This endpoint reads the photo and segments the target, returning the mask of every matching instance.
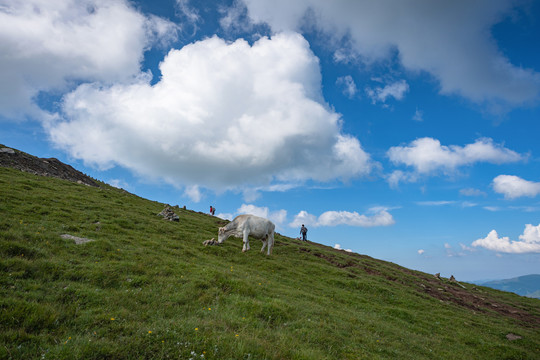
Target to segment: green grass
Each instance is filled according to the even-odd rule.
[[[177,208],[180,222],[168,222],[157,216],[165,204],[149,201],[103,184],[98,189],[0,167],[0,359],[439,359],[538,359],[540,352],[540,301],[468,284],[466,291],[447,281],[438,281],[431,275],[405,269],[394,264],[277,235],[273,255],[269,257],[259,252],[260,242],[254,241],[251,252],[241,253],[241,239],[230,238],[223,245],[204,247],[202,241],[215,237],[223,221],[207,215]],[[59,236],[65,233],[95,240],[80,246]],[[478,298],[476,305],[457,295],[458,290]],[[504,336],[510,332],[523,338],[511,342]],[[517,312],[507,314],[502,308]]]

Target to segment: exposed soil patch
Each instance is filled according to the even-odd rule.
[[[423,292],[444,302],[450,302],[469,309],[473,311],[477,311],[483,313],[494,312],[504,316],[510,317],[535,326],[540,326],[540,317],[531,314],[523,309],[517,308],[507,304],[499,302],[491,297],[486,293],[474,286],[463,288],[457,283],[444,279],[440,279],[436,277],[422,276],[417,274],[415,275],[420,276],[419,291]]]
[[[341,257],[335,256],[331,254],[314,251],[308,248],[300,247],[300,251],[308,253],[325,260],[331,264],[339,268],[348,268],[352,267],[361,269],[368,274],[382,276],[390,281],[397,282],[409,286],[416,291],[427,294],[443,302],[452,303],[471,310],[475,312],[487,313],[492,312],[504,316],[513,318],[523,323],[535,326],[540,326],[540,317],[532,315],[527,311],[496,300],[491,298],[490,294],[484,292],[476,287],[470,285],[464,286],[456,281],[429,275],[423,273],[400,267],[396,265],[395,269],[400,270],[405,274],[414,276],[417,280],[413,283],[405,282],[399,277],[394,275],[384,274],[362,263],[362,261],[370,257],[354,253],[350,253],[352,259],[346,260]],[[331,248],[320,244],[310,243],[320,247],[322,247],[327,251]]]

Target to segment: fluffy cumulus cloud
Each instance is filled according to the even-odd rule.
[[[241,39],[230,43],[215,36],[169,52],[160,65],[162,76],[158,83],[151,85],[149,76],[142,74],[131,83],[106,86],[96,83],[82,85],[63,99],[63,120],[50,123],[49,132],[54,142],[75,157],[102,168],[120,165],[147,177],[157,174],[172,184],[221,189],[241,186],[311,180],[322,181],[351,178],[368,174],[372,166],[370,158],[357,139],[341,132],[339,116],[324,103],[321,92],[321,77],[318,59],[311,51],[306,40],[296,33],[283,33],[270,38],[262,38],[252,45]]]
[[[491,139],[485,138],[478,139],[474,143],[463,146],[452,145],[448,146],[441,145],[440,141],[436,139],[426,137],[415,140],[408,145],[392,147],[387,151],[387,155],[394,165],[403,165],[414,168],[414,172],[404,172],[398,169],[387,178],[391,186],[395,186],[401,181],[416,181],[419,175],[431,175],[439,173],[450,174],[454,173],[459,167],[470,165],[479,162],[486,162],[498,164],[515,162],[525,160],[524,156],[501,145],[495,144]]]
[[[38,117],[46,115],[34,102],[36,96],[42,91],[65,91],[72,81],[99,81],[107,83],[126,80],[138,74],[144,51],[154,43],[165,43],[176,38],[177,26],[161,18],[143,15],[135,9],[125,0],[39,0],[17,1],[1,1],[0,8],[0,70],[0,116],[15,118],[24,115]]]
[[[513,199],[525,196],[530,197],[534,197],[540,194],[540,182],[534,182],[526,180],[516,176],[510,175],[500,175],[493,179],[492,185],[495,192],[499,193],[504,194],[505,198],[509,199]]]
[[[479,103],[485,102],[516,106],[532,101],[538,100],[540,88],[540,75],[532,70],[523,68],[512,63],[497,46],[489,31],[491,27],[502,19],[504,15],[510,13],[515,3],[509,0],[486,0],[476,1],[473,7],[467,2],[456,1],[386,0],[376,1],[278,0],[270,2],[263,0],[244,0],[249,16],[254,23],[268,23],[275,31],[290,30],[300,31],[315,26],[331,35],[336,41],[336,57],[343,61],[349,59],[371,63],[392,58],[397,53],[399,61],[407,70],[428,72],[439,81],[441,94],[457,94]],[[339,46],[344,38],[349,39],[350,47],[345,49]]]
[[[325,212],[318,217],[305,211],[302,211],[296,215],[293,221],[290,225],[292,227],[297,227],[303,224],[307,226],[313,226],[317,227],[322,226],[335,226],[344,225],[362,227],[366,227],[389,226],[394,224],[395,222],[392,215],[385,209],[378,208],[370,211],[369,215],[362,215],[356,212],[340,211],[329,211]]]
[[[494,251],[504,253],[540,253],[540,223],[537,227],[531,224],[527,224],[522,235],[520,235],[518,241],[513,241],[508,238],[510,237],[499,237],[498,233],[494,230],[488,233],[487,237],[475,240],[471,245],[475,247],[482,247]]]

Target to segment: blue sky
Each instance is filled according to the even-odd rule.
[[[230,219],[243,212],[271,218],[281,234],[296,237],[303,222],[308,228],[309,240],[393,262],[414,269],[464,280],[505,278],[540,272],[540,123],[540,3],[535,1],[480,0],[471,2],[425,1],[327,1],[321,0],[277,1],[248,0],[220,1],[31,0],[23,1],[0,0],[0,143],[38,156],[57,158],[94,177],[149,199],[205,212],[213,204],[219,216]]]

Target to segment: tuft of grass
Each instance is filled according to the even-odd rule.
[[[277,234],[273,256],[262,255],[255,245],[250,252],[241,253],[241,240],[232,238],[220,246],[203,247],[202,241],[214,237],[223,220],[200,213],[175,207],[180,222],[167,222],[157,215],[165,206],[102,184],[98,189],[0,167],[0,359],[370,359],[537,359],[540,352],[540,301],[469,284],[463,289],[456,284],[363,255],[351,254],[312,243],[303,243]],[[95,240],[78,246],[71,240],[61,238],[62,233]],[[522,338],[511,342],[505,337],[510,332]]]

